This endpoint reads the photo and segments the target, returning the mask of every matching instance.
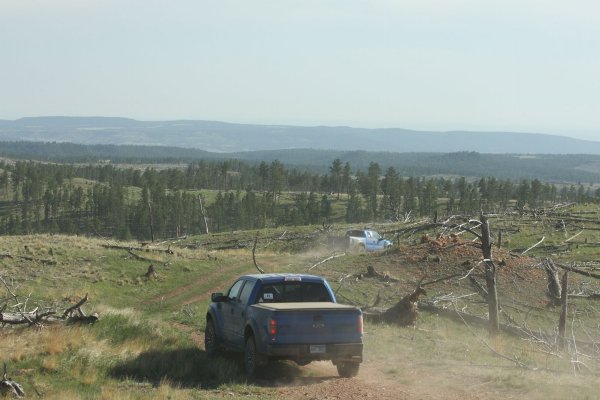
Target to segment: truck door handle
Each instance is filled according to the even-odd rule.
[[[231,309],[230,312],[232,314],[234,314],[234,309]]]
[[[245,317],[245,313],[243,310],[241,313],[242,318],[243,317]]]

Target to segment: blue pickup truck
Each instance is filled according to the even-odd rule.
[[[336,303],[334,294],[326,280],[318,276],[290,274],[258,274],[241,276],[226,293],[212,293],[212,301],[206,314],[205,347],[208,356],[213,356],[223,349],[244,352],[244,367],[249,378],[255,376],[260,369],[268,366],[270,360],[292,360],[299,365],[305,365],[316,360],[331,360],[342,377],[352,377],[357,375],[363,352],[363,321],[361,309]]]

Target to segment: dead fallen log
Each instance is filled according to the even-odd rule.
[[[147,262],[152,262],[150,263],[156,262],[160,262],[160,260],[157,260],[144,257],[134,253],[132,250],[128,250],[128,253],[132,256],[137,260]]]
[[[4,258],[15,259],[15,258],[28,261],[39,262],[46,265],[56,265],[56,261],[55,260],[47,259],[41,259],[29,256],[19,255],[15,255],[8,253],[0,253],[0,258]]]
[[[25,393],[21,385],[9,378],[7,374],[7,365],[8,364],[4,363],[4,370],[2,379],[0,381],[0,396],[5,397],[8,395],[12,395],[13,397],[20,398],[25,396]]]
[[[390,275],[386,273],[381,273],[375,270],[375,268],[371,266],[367,266],[367,272],[365,273],[359,273],[355,275],[355,279],[373,278],[386,282],[399,282],[399,279],[395,278]]]
[[[88,293],[74,305],[65,309],[61,316],[55,316],[58,313],[56,309],[48,308],[41,313],[37,308],[31,311],[21,310],[14,312],[5,312],[5,306],[0,313],[0,326],[5,325],[10,325],[14,326],[18,325],[41,326],[47,324],[63,322],[70,323],[93,323],[99,320],[99,316],[96,312],[89,315],[85,314],[81,307],[88,301]]]
[[[600,300],[600,293],[594,293],[589,295],[579,294],[568,294],[568,297],[573,298],[577,298],[591,300]]]
[[[6,312],[0,313],[0,324],[13,325],[23,325],[25,324],[34,325],[47,320],[57,312],[53,310],[48,310],[39,314],[37,311],[31,312],[8,313]]]
[[[145,247],[124,246],[116,245],[104,244],[101,246],[108,249],[121,250],[131,251],[150,252],[155,252],[169,254],[171,255],[175,253],[170,249],[170,245],[167,249],[150,247],[143,246]]]
[[[216,251],[231,250],[244,249],[250,247],[250,243],[242,242],[235,242],[234,244],[221,246],[220,246],[212,248],[210,249]]]
[[[576,222],[590,224],[597,224],[600,222],[596,219],[587,218],[568,216],[570,215],[567,215],[563,216],[553,216],[554,221],[559,221],[557,220],[568,222]]]
[[[600,279],[600,274],[597,274],[577,268],[572,266],[564,265],[557,263],[555,265],[562,269],[567,271],[571,271],[578,274],[590,277],[597,279]]]

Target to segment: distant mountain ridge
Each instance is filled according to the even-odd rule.
[[[50,162],[87,164],[94,163],[148,166],[152,165],[160,168],[177,166],[182,167],[190,163],[201,162],[226,162],[232,165],[239,161],[253,165],[257,165],[262,162],[270,163],[276,160],[282,161],[288,168],[321,173],[328,173],[333,160],[339,159],[344,163],[348,162],[354,171],[367,171],[371,162],[376,161],[383,170],[393,166],[401,176],[453,176],[509,178],[518,181],[522,179],[537,179],[553,182],[585,182],[596,185],[600,182],[600,155],[584,154],[540,154],[536,155],[496,154],[485,154],[474,152],[434,153],[409,153],[300,149],[268,150],[226,153],[217,153],[191,148],[158,146],[101,144],[89,145],[64,142],[0,141],[0,162],[3,157],[14,160],[32,160]]]
[[[363,128],[320,126],[309,127],[297,126],[237,124],[224,122],[189,120],[157,121],[140,121],[128,118],[108,117],[28,117],[15,120],[0,120],[0,141],[26,141],[67,142],[81,144],[101,144],[167,146],[199,149],[212,152],[233,152],[288,149],[315,149],[351,151],[357,150],[370,151],[447,153],[465,151],[502,154],[600,154],[600,142],[553,135],[532,133],[451,131],[445,132],[418,131],[396,128],[367,129]]]

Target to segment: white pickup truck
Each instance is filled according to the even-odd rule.
[[[348,238],[348,248],[360,251],[375,251],[387,249],[393,245],[392,241],[382,238],[378,232],[371,230],[364,230],[349,230],[346,234]]]

